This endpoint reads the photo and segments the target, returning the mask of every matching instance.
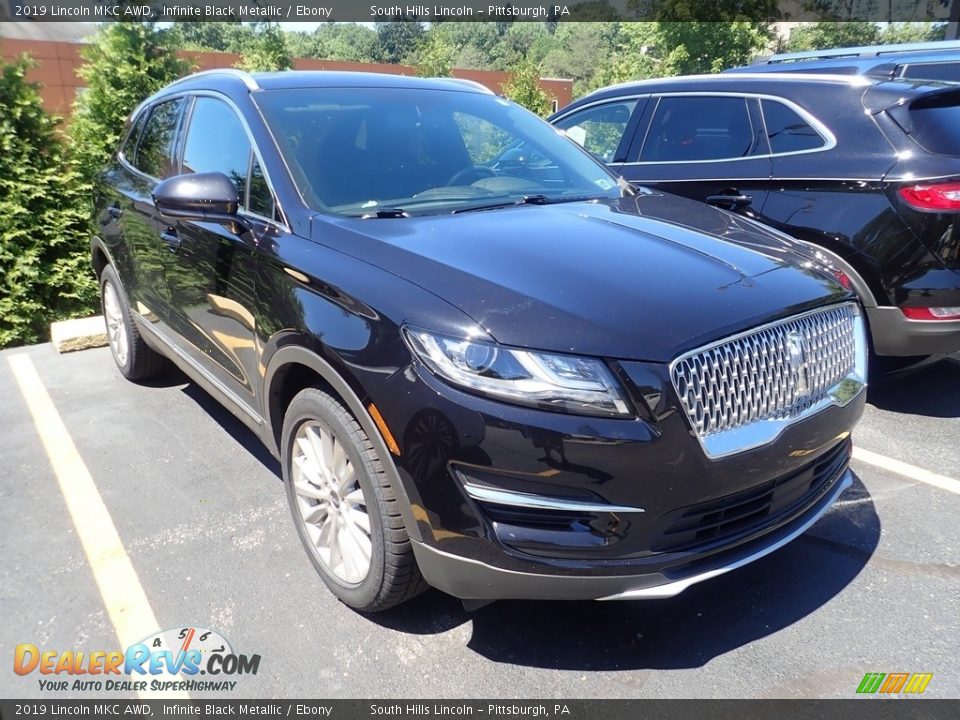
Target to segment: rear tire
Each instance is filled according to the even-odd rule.
[[[168,367],[166,359],[147,345],[142,338],[139,331],[130,314],[128,299],[116,272],[112,266],[107,265],[100,276],[101,304],[106,326],[108,339],[113,357],[121,374],[128,380],[139,381],[148,379],[163,373]]]
[[[373,612],[388,609],[417,595],[428,588],[418,569],[400,512],[398,496],[378,454],[357,420],[334,398],[319,388],[306,388],[293,398],[285,415],[281,440],[283,473],[289,507],[299,536],[313,565],[333,594],[348,606],[362,612]]]

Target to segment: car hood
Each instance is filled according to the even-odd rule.
[[[610,201],[518,206],[459,214],[404,218],[322,220],[314,223],[314,239],[401,277],[437,295],[470,316],[498,342],[514,346],[598,356],[664,362],[689,349],[779,317],[799,312],[849,295],[827,273],[796,252],[789,241],[739,216],[674,196],[644,191],[638,195]],[[348,232],[330,232],[329,221]],[[407,318],[428,326],[429,319]]]

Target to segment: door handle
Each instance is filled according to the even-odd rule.
[[[733,208],[739,206],[747,206],[751,204],[753,199],[752,196],[735,192],[728,194],[721,194],[711,195],[706,198],[706,203],[720,207]]]
[[[170,251],[174,252],[178,251],[181,245],[181,240],[178,235],[176,230],[171,227],[160,234],[160,238],[167,244]]]

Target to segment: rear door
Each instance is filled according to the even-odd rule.
[[[170,299],[164,274],[166,247],[160,240],[162,226],[151,196],[152,190],[159,181],[174,174],[174,144],[186,99],[181,97],[157,103],[141,112],[118,157],[119,162],[103,184],[106,197],[99,222],[101,234],[111,253],[134,310],[147,321],[156,324],[169,315]]]
[[[237,224],[230,226],[217,223],[167,220],[162,232],[170,247],[165,259],[166,275],[172,310],[170,322],[177,343],[195,364],[238,404],[256,417],[256,380],[258,376],[259,354],[255,330],[255,276],[257,244],[281,224],[274,221],[274,201],[245,125],[236,109],[226,98],[212,94],[195,95],[186,118],[180,173],[221,172],[231,179],[237,187],[243,217],[254,229],[249,231]]]
[[[771,172],[771,163],[757,100],[746,95],[719,93],[663,94],[652,98],[638,124],[638,129],[619,171],[629,181],[687,197],[754,217],[764,205]]]

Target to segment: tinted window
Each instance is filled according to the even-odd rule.
[[[815,130],[796,112],[784,104],[776,101],[762,100],[761,102],[767,135],[772,153],[776,154],[815,149],[825,146],[826,142],[822,136]]]
[[[557,122],[556,126],[565,131],[567,135],[591,152],[606,162],[611,162],[622,138],[631,115],[637,103],[636,99],[588,108],[572,114]]]
[[[731,97],[664,97],[659,101],[641,152],[640,160],[653,162],[717,160],[750,156],[753,141],[753,131],[745,98]]]
[[[951,81],[960,81],[960,62],[944,62],[942,63],[930,63],[912,64],[905,67],[902,72],[902,77],[906,78],[930,80]]]
[[[128,161],[132,161],[135,157],[136,153],[136,146],[146,120],[148,113],[144,112],[139,115],[133,125],[120,151]]]
[[[198,97],[192,112],[183,155],[182,173],[221,172],[231,179],[237,187],[240,198],[244,197],[251,150],[251,146],[243,126],[233,110],[225,102],[207,97]]]
[[[259,162],[254,156],[250,174],[249,187],[249,197],[247,209],[264,217],[274,218],[274,200]]]
[[[960,156],[960,96],[952,93],[948,96],[941,95],[913,102],[910,107],[910,134],[915,141],[928,151],[943,155]]]
[[[172,159],[172,146],[181,110],[184,104],[184,98],[178,99],[158,104],[151,111],[137,148],[134,164],[141,171],[151,176],[162,179],[174,174]]]

